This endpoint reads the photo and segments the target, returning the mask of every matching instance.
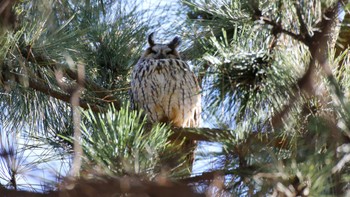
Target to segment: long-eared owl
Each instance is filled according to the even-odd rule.
[[[198,127],[200,122],[201,102],[200,88],[195,75],[186,62],[181,60],[180,56],[177,49],[181,42],[180,38],[176,37],[170,42],[166,44],[158,44],[153,40],[153,33],[148,36],[149,46],[139,60],[133,69],[131,84],[131,94],[134,105],[138,108],[142,108],[151,122],[168,122],[177,127]]]

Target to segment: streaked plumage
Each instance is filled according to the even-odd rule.
[[[174,126],[181,127],[199,127],[201,108],[201,100],[200,89],[195,75],[190,69],[187,63],[181,60],[179,54],[176,49],[179,45],[181,41],[177,36],[169,44],[155,44],[153,40],[153,33],[148,38],[149,46],[146,50],[143,55],[135,66],[133,70],[131,82],[131,96],[136,107],[143,109],[148,116],[149,120],[153,122],[171,122]]]

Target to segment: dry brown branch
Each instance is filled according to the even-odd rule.
[[[199,194],[192,191],[188,186],[166,180],[159,182],[153,182],[142,180],[142,178],[130,177],[125,176],[123,177],[94,177],[91,179],[65,180],[61,185],[59,191],[52,191],[45,194],[34,192],[23,191],[19,191],[3,188],[5,187],[0,187],[0,193],[5,196],[41,197],[45,196],[56,197],[80,197],[113,196],[124,196],[122,195],[137,197],[147,197],[145,196],[161,197],[165,196],[170,197],[182,196],[191,197],[197,197],[206,196],[203,194]]]

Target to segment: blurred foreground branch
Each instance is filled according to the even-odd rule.
[[[91,179],[65,180],[61,185],[60,191],[51,191],[47,193],[43,193],[24,191],[19,191],[3,188],[5,187],[0,187],[0,193],[6,196],[38,197],[50,196],[51,197],[67,197],[84,196],[88,197],[103,196],[119,196],[123,195],[139,197],[137,196],[148,196],[159,197],[164,196],[173,197],[178,196],[195,197],[206,196],[203,194],[198,194],[192,191],[189,187],[185,185],[172,182],[167,180],[163,180],[155,182],[145,181],[140,178],[132,177],[124,176],[126,177],[112,177],[103,176],[101,177],[94,177]]]

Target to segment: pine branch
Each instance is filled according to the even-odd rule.
[[[186,184],[199,183],[207,181],[212,181],[217,177],[229,175],[234,175],[242,177],[247,177],[247,178],[253,175],[259,168],[258,166],[241,166],[236,169],[232,170],[217,170],[206,172],[189,177],[179,180],[179,182]]]
[[[216,170],[214,171],[208,172],[204,172],[199,175],[194,176],[182,179],[181,178],[181,183],[189,184],[192,183],[196,183],[206,181],[210,181],[214,179],[214,178],[218,176],[227,175],[226,173],[220,170]]]
[[[299,98],[299,91],[306,93],[309,95],[315,95],[314,88],[315,83],[314,79],[316,68],[316,64],[318,64],[322,67],[325,74],[331,81],[335,81],[331,70],[328,64],[328,49],[332,39],[332,35],[334,32],[334,24],[337,19],[338,7],[338,3],[333,7],[331,7],[326,10],[321,21],[317,25],[321,31],[314,31],[314,35],[308,40],[304,40],[303,43],[307,45],[309,49],[311,56],[311,60],[307,69],[303,76],[299,79],[297,83],[293,88],[294,95],[292,94],[288,104],[283,107],[281,111],[275,114],[272,119],[273,126],[276,127],[282,123],[282,119],[285,115],[289,113],[290,109]],[[324,97],[319,99],[324,100]]]
[[[220,142],[220,139],[232,139],[231,131],[215,128],[183,128],[173,127],[170,129],[174,132],[170,137],[171,140],[180,139],[185,138],[189,140],[199,141],[216,142]],[[251,133],[245,138],[245,142],[237,145],[238,146],[242,146],[242,145],[246,146],[250,144],[257,144],[259,143],[264,145],[281,149],[288,149],[288,139],[281,137],[276,137],[276,134],[272,133],[271,134]]]
[[[47,85],[37,81],[32,78],[26,78],[22,75],[17,73],[12,73],[17,83],[21,84],[23,81],[28,80],[28,87],[52,97],[70,104],[72,95],[65,94],[61,92],[54,90]],[[87,102],[80,99],[79,103],[81,108],[87,109],[91,108],[94,112],[99,112],[102,110],[101,107],[95,106],[97,105],[87,103]]]
[[[299,29],[300,27],[300,33],[306,40],[310,39],[310,35],[308,34],[308,30],[307,25],[304,20],[302,13],[301,14],[301,9],[300,2],[296,1],[294,4],[297,14],[298,20],[300,25]]]
[[[201,141],[213,141],[213,139],[208,136],[210,135],[214,136],[218,134],[225,135],[225,134],[229,135],[229,131],[220,129],[204,128],[186,128],[172,127],[171,131],[172,130],[174,132],[170,138],[172,140],[174,140],[180,138],[186,138],[190,140]],[[203,133],[201,134],[198,133]]]
[[[341,56],[348,47],[349,49],[350,43],[350,25],[349,27],[350,21],[350,12],[346,11],[345,14],[340,30],[338,37],[336,41],[337,44],[335,46],[335,57],[337,58]],[[338,62],[338,66],[337,70],[339,71],[345,66],[344,63],[346,59],[347,58],[341,58],[339,64]],[[339,72],[339,73],[340,74],[342,72]]]
[[[28,61],[34,63],[40,64],[41,66],[45,66],[55,71],[56,70],[63,70],[63,73],[67,74],[68,77],[74,80],[78,81],[78,76],[77,72],[70,69],[66,66],[58,63],[43,55],[35,52],[29,45],[25,49],[21,50],[22,56]],[[86,76],[81,83],[82,86],[86,88],[95,93],[96,97],[103,101],[107,103],[113,103],[114,106],[118,109],[120,109],[121,105],[120,101],[112,95],[111,96],[111,91],[104,88],[100,86]],[[97,108],[95,108],[94,111],[98,112]],[[81,106],[84,108],[85,110],[85,106]],[[66,102],[68,101],[64,100],[62,100]]]
[[[38,80],[37,76],[33,76],[27,77],[20,73],[9,72],[5,73],[12,76],[6,76],[7,79],[14,79],[19,85],[24,81],[28,81],[28,87],[52,97],[70,104],[74,90],[69,91],[64,93],[53,89],[49,86],[43,83]],[[28,46],[23,50],[21,52],[22,56],[28,61],[33,63],[42,65],[54,70],[62,69],[67,76],[76,81],[80,81],[79,80],[77,72],[70,69],[66,66],[60,64],[42,55],[33,53],[32,49]],[[108,103],[113,103],[116,109],[120,109],[121,105],[120,101],[109,93],[112,92],[100,86],[91,80],[86,77],[80,82],[82,86],[95,93],[95,96],[101,101]],[[87,109],[91,108],[95,112],[99,112],[103,111],[102,107],[90,102],[80,99],[79,102],[80,107]]]
[[[300,34],[296,34],[290,31],[283,28],[282,25],[265,16],[263,16],[261,15],[261,11],[256,11],[256,12],[253,18],[254,20],[258,20],[262,21],[266,24],[270,25],[274,28],[273,29],[274,34],[281,33],[283,33],[290,36],[294,39],[299,41],[307,45],[307,41],[305,37],[304,36]]]

